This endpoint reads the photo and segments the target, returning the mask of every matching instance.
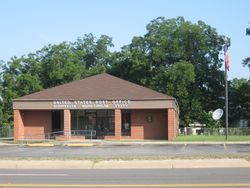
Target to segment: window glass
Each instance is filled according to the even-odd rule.
[[[131,112],[128,110],[122,110],[122,136],[131,136]]]
[[[114,110],[72,110],[71,115],[71,128],[73,133],[80,132],[85,132],[81,130],[92,130],[96,131],[96,137],[94,138],[103,139],[105,135],[106,136],[111,135],[109,136],[114,136],[115,134],[114,115]]]

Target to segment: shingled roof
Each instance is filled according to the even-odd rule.
[[[122,100],[120,99],[129,100],[144,100],[171,99],[173,100],[174,98],[139,85],[130,82],[111,75],[106,73],[103,73],[80,80],[47,89],[15,99],[14,101],[39,101],[62,100]]]

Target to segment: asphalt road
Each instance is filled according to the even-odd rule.
[[[156,169],[142,170],[138,169],[120,170],[72,170],[68,169],[64,170],[0,170],[0,187],[70,187],[136,187],[209,187],[250,187],[250,168],[217,168],[215,169]]]
[[[0,146],[0,157],[9,158],[13,157],[17,158],[28,157],[41,158],[39,157],[63,158],[67,157],[71,158],[86,157],[121,157],[143,156],[147,157],[162,156],[168,156],[175,155],[173,156],[192,155],[205,155],[236,154],[250,154],[250,144],[191,144],[144,144],[115,144],[113,145],[110,144],[106,145],[99,145],[88,147],[74,147],[62,146],[46,147],[42,147],[16,146]]]

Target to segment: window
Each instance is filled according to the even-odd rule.
[[[123,110],[122,113],[122,136],[131,136],[131,112],[128,110]]]

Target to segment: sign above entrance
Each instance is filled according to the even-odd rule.
[[[100,108],[127,108],[131,102],[130,100],[114,100],[110,101],[106,100],[76,100],[72,101],[68,100],[55,100],[57,101],[53,101],[52,104],[53,108],[58,109],[58,108],[62,109],[88,109],[95,108],[93,109]]]
[[[26,110],[52,110],[73,109],[71,110],[78,109],[131,109],[164,109],[173,108],[177,110],[178,110],[178,106],[176,104],[174,100],[148,100],[144,99],[146,100],[64,100],[38,101],[40,100],[34,101],[14,101],[13,104],[13,109]]]

